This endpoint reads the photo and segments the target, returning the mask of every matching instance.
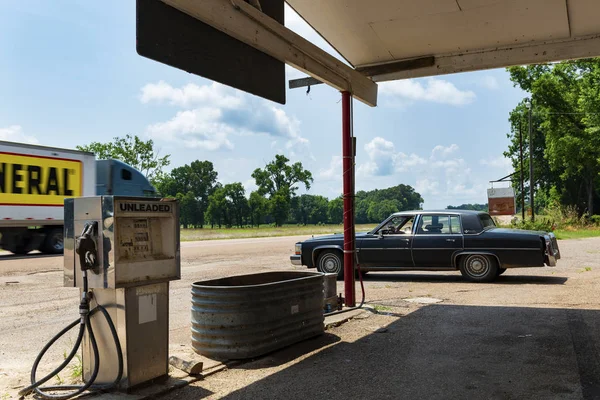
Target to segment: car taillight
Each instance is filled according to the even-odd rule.
[[[301,255],[301,244],[299,243],[298,242],[295,246],[295,254],[297,255]]]

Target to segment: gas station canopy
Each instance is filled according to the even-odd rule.
[[[374,1],[354,0],[287,0],[288,4],[356,69],[378,81],[435,75],[577,58],[600,56],[600,1],[596,0],[378,0]]]

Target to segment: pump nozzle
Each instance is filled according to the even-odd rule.
[[[97,244],[96,240],[98,233],[98,222],[96,221],[86,222],[81,236],[77,238],[76,247],[76,251],[79,256],[81,271],[92,270],[97,273],[98,262],[97,251]]]

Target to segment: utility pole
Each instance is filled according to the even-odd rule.
[[[520,160],[520,183],[521,201],[522,217],[522,221],[525,221],[525,197],[524,188],[523,165],[523,148],[522,127],[522,123],[521,116],[519,116],[519,126]]]
[[[532,103],[530,98],[528,102],[529,106],[528,108],[529,110],[529,154],[530,158],[529,171],[530,177],[529,175],[530,181],[530,196],[531,218],[532,223],[535,221],[534,202],[534,182],[533,171],[534,173],[533,164],[533,155],[532,132]]]

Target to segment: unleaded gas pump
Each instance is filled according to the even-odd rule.
[[[79,310],[80,317],[57,335],[44,348],[34,363],[31,379],[32,385],[22,390],[21,395],[35,391],[43,397],[65,399],[87,390],[128,389],[141,384],[168,377],[168,361],[169,281],[180,279],[180,253],[178,203],[170,199],[137,198],[110,196],[65,199],[64,268],[64,287],[80,287],[81,298]],[[40,360],[49,347],[61,336],[78,325],[80,331],[73,350],[62,365],[47,376],[38,380],[35,374]],[[73,358],[81,344],[82,351],[83,377],[85,384],[81,386],[41,387]],[[68,394],[56,395],[49,392],[68,390]]]

